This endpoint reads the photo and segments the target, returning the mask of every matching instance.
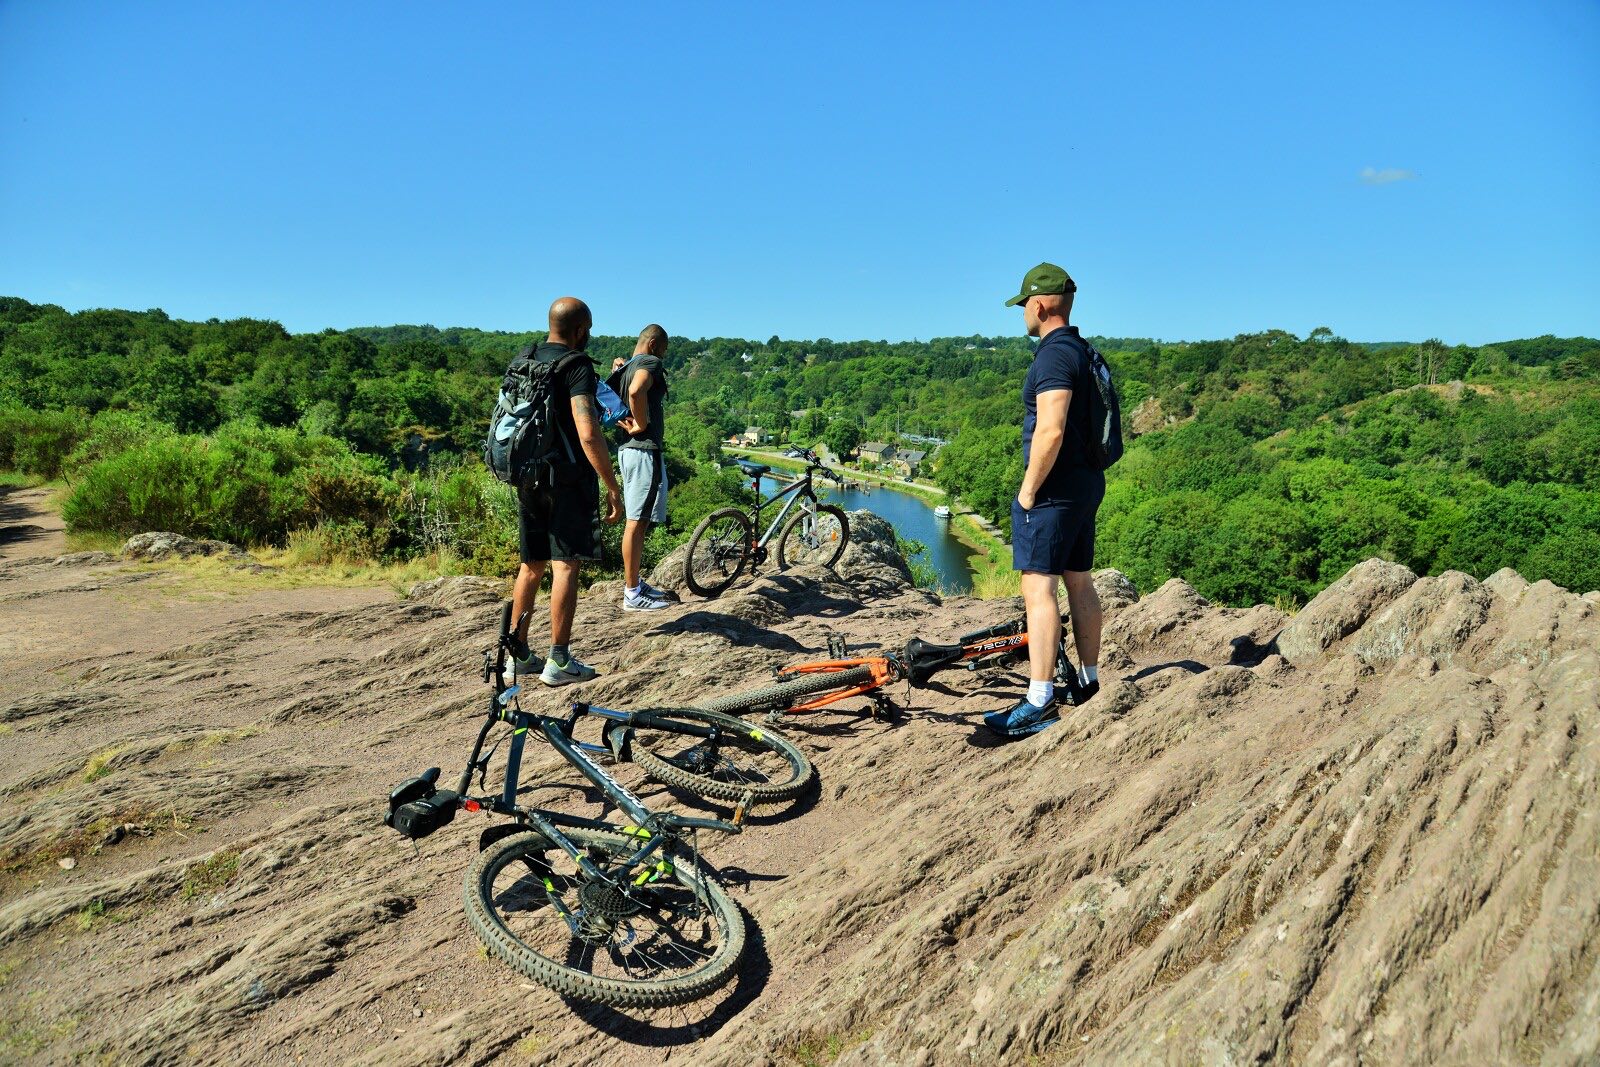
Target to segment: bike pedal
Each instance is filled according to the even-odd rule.
[[[732,824],[736,826],[742,826],[746,817],[756,802],[754,790],[746,792],[742,798],[736,803],[731,820]]]

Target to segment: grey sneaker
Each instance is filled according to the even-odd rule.
[[[659,589],[640,579],[640,591],[642,595],[658,600],[670,603],[680,602],[680,597],[675,592]]]
[[[546,662],[542,657],[530,652],[526,658],[512,658],[512,674],[517,683],[521,684],[530,681],[543,672]]]
[[[594,668],[582,663],[574,657],[569,657],[566,663],[558,666],[554,660],[547,660],[539,679],[547,686],[555,687],[592,680],[597,674]]]
[[[631,595],[624,591],[622,609],[627,612],[652,611],[664,609],[670,606],[668,601],[651,595],[647,587],[641,586],[639,593]]]

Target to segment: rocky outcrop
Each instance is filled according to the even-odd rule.
[[[859,510],[847,513],[850,530],[850,541],[841,557],[832,570],[835,575],[859,588],[858,596],[887,595],[911,585],[913,580],[908,564],[897,546],[894,527],[870,511]],[[651,571],[647,580],[655,587],[681,593],[685,591],[684,571],[689,547],[686,543],[663,557]],[[774,571],[776,564],[776,542],[768,546],[769,560],[760,569],[766,572]],[[825,577],[822,568],[796,568],[814,578]]]
[[[422,585],[407,600],[247,612],[157,649],[135,634],[124,653],[51,674],[46,651],[0,680],[6,814],[0,821],[0,1022],[23,1057],[144,1063],[276,1058],[310,1063],[791,1064],[1594,1063],[1600,1055],[1600,622],[1594,600],[1515,575],[1423,577],[1377,559],[1357,566],[1291,619],[1272,607],[1220,608],[1178,579],[1142,596],[1115,571],[1095,575],[1107,615],[1100,695],[1033,739],[1000,746],[977,726],[982,712],[1014,700],[1024,680],[1014,671],[948,672],[923,689],[893,687],[898,716],[875,716],[861,700],[770,722],[808,749],[822,777],[819,793],[787,811],[758,810],[741,835],[700,842],[756,926],[736,983],[704,1003],[666,1012],[616,1012],[567,1003],[479,953],[460,913],[460,877],[489,821],[468,815],[414,848],[377,824],[382,795],[398,779],[435,764],[453,778],[481,720],[480,658],[498,618],[498,593],[473,578]],[[602,672],[582,688],[529,692],[526,705],[560,713],[575,699],[625,708],[687,703],[765,681],[774,667],[825,655],[830,632],[859,650],[892,649],[913,635],[939,641],[1016,616],[1019,606],[913,590],[881,530],[852,516],[858,542],[833,571],[764,569],[717,599],[624,616],[609,593],[581,598],[572,649]],[[602,816],[580,778],[542,746],[528,748],[525,802]],[[614,771],[653,807],[689,806],[625,765]],[[9,574],[21,586],[61,571],[38,566]],[[126,584],[104,594],[124,605],[146,587]]]
[[[250,557],[237,546],[224,541],[209,539],[196,539],[170,532],[147,532],[134,535],[128,539],[121,549],[121,554],[125,559],[149,562],[178,558],[221,556],[243,561]]]
[[[1160,401],[1154,396],[1148,396],[1128,414],[1127,425],[1131,437],[1139,436],[1175,425],[1180,421],[1177,417],[1166,413]]]
[[[408,593],[408,599],[444,608],[457,609],[498,602],[509,593],[506,581],[476,576],[452,576],[425,580],[413,584]]]
[[[1368,559],[1327,587],[1299,612],[1277,637],[1277,648],[1292,664],[1307,664],[1318,659],[1411,587],[1418,577],[1407,567],[1379,559]]]

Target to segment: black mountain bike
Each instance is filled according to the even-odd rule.
[[[490,841],[465,873],[464,898],[469,923],[487,948],[524,975],[568,996],[626,1007],[659,1007],[689,1002],[710,993],[732,977],[745,943],[744,915],[699,863],[698,830],[739,833],[744,804],[731,822],[652,811],[589,757],[608,748],[573,741],[573,726],[585,711],[604,712],[611,720],[608,739],[646,722],[666,723],[676,715],[682,732],[712,734],[703,717],[667,711],[634,715],[577,705],[568,720],[524,712],[503,679],[511,612],[509,603],[502,612],[500,643],[492,657],[486,653],[485,675],[494,683],[488,713],[455,789],[438,789],[439,767],[403,782],[391,790],[386,824],[416,841],[451,823],[459,810],[509,816],[515,824],[486,832]],[[536,730],[631,822],[623,826],[519,804],[518,780],[528,730]],[[494,748],[485,756],[484,744],[497,724],[509,729],[504,784],[499,793],[470,795],[474,772],[482,789]],[[745,734],[762,732],[734,719]]]
[[[820,473],[838,483],[840,477],[824,465],[812,451],[798,448],[791,452],[808,463],[804,472],[765,500],[760,496],[759,479],[772,468],[739,459],[739,466],[752,480],[755,501],[749,509],[723,508],[708,515],[692,534],[685,562],[685,582],[695,594],[711,599],[726,590],[749,565],[752,571],[768,558],[768,547],[776,532],[778,567],[812,564],[831,568],[842,554],[849,541],[849,525],[843,508],[819,502],[813,487],[813,474]],[[789,498],[759,540],[754,536],[763,510],[778,500]]]

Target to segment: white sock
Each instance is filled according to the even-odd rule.
[[[1043,681],[1035,680],[1030,680],[1027,695],[1028,702],[1036,707],[1045,707],[1053,700],[1054,682],[1047,680]]]
[[[627,596],[637,598],[640,594],[640,586],[632,586],[630,587],[626,587],[625,592]]]
[[[1084,666],[1079,668],[1079,681],[1081,685],[1087,685],[1097,681],[1098,673],[1097,666]]]

